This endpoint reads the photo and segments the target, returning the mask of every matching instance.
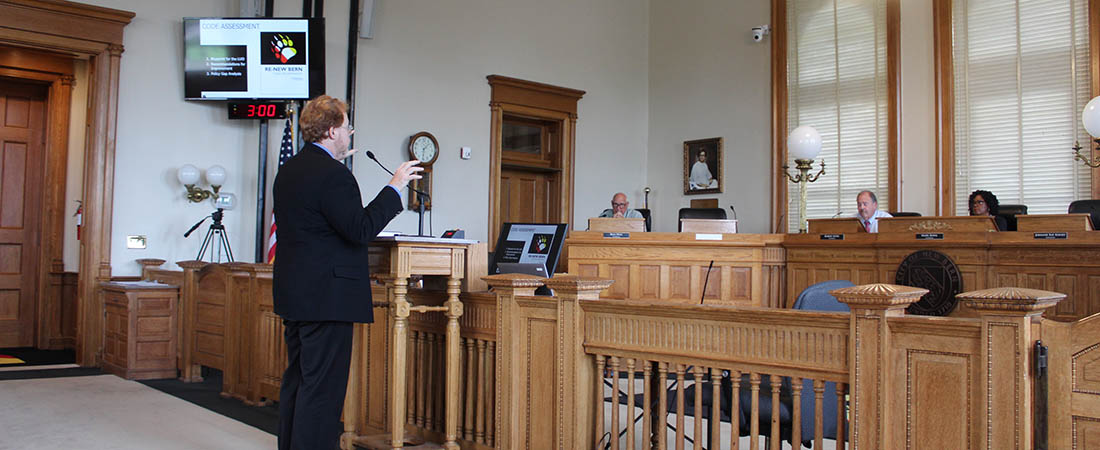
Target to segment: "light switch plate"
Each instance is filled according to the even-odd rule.
[[[127,235],[127,249],[145,249],[147,246],[147,240],[146,236],[142,235]]]
[[[461,147],[460,152],[460,158],[466,160],[471,159],[472,155],[472,149],[469,147]]]

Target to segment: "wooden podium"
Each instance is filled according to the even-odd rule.
[[[388,422],[391,448],[402,448],[404,443],[406,416],[408,318],[411,312],[442,312],[447,316],[446,334],[445,437],[444,448],[457,449],[458,409],[460,370],[459,318],[464,313],[459,297],[462,281],[465,276],[468,246],[478,243],[472,240],[406,236],[377,238],[370,245],[370,262],[372,276],[386,284],[388,310],[392,323],[392,355],[389,368],[390,380]],[[348,395],[344,410],[344,433],[341,439],[341,448],[350,449],[358,437],[354,426],[359,422],[361,389],[366,382],[361,358],[364,353],[360,347],[360,340],[356,338],[353,348],[353,359],[349,375]],[[447,300],[443,306],[412,306],[408,300],[408,279],[413,275],[445,277]],[[375,304],[383,303],[375,298]]]

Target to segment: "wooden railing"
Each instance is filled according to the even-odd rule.
[[[1093,448],[1100,430],[1100,314],[1068,324],[1039,318],[1063,296],[1048,292],[1003,287],[958,295],[976,318],[909,317],[903,311],[923,290],[889,285],[864,285],[833,292],[852,309],[849,314],[601,299],[611,280],[561,276],[546,280],[520,275],[487,276],[494,293],[462,293],[459,444],[464,448],[592,448],[606,443],[610,448],[756,448],[765,441],[775,448],[785,441],[853,448],[1035,448],[1034,392],[1043,382],[1032,369],[1036,339],[1050,347],[1048,448]],[[193,267],[194,273],[149,269],[144,277],[182,282],[182,291],[205,292],[218,285],[225,294],[224,394],[257,405],[276,400],[285,360],[280,318],[271,311],[271,271],[267,265],[231,265],[219,268]],[[442,361],[444,320],[441,314],[421,314],[410,319],[407,432],[440,443],[443,423]],[[364,380],[353,380],[347,404],[360,410],[354,429],[360,437],[387,432],[389,317],[386,288],[375,286],[376,324],[355,327],[361,353],[352,360],[363,367]],[[444,292],[410,288],[413,303],[429,305],[444,302]],[[556,296],[533,296],[534,289],[546,282]],[[190,307],[206,302],[199,293]],[[217,273],[223,281],[207,280]]]

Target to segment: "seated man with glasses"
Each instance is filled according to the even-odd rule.
[[[605,218],[643,218],[643,215],[638,211],[633,209],[629,209],[629,203],[625,194],[620,192],[614,195],[611,204],[613,208],[604,210],[599,216]]]

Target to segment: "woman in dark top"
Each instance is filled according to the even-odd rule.
[[[969,216],[993,216],[998,230],[1004,232],[1007,228],[1007,223],[1004,217],[998,215],[999,203],[995,195],[989,191],[983,190],[976,190],[969,195]]]

